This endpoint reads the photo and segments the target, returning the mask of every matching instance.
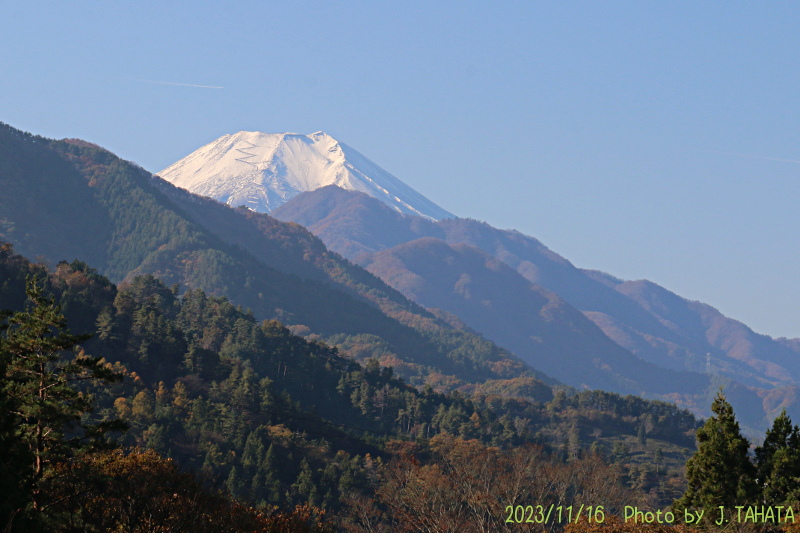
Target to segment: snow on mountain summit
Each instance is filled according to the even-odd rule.
[[[300,193],[331,185],[367,193],[403,213],[418,215],[437,220],[453,216],[350,147],[321,131],[306,135],[291,133],[274,134],[241,131],[232,135],[225,135],[201,148],[158,173],[161,178],[193,193],[213,198],[233,206],[244,205],[258,212],[268,212]]]

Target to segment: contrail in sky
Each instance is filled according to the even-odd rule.
[[[224,89],[224,87],[218,86],[213,86],[193,84],[178,83],[174,82],[160,81],[149,80],[139,79],[133,79],[132,81],[156,84],[192,87],[202,88],[217,89]]]
[[[725,152],[715,151],[711,151],[711,153],[722,155],[732,156],[746,158],[755,159],[759,159],[778,162],[793,163],[800,163],[800,160],[796,160],[781,158],[777,158],[765,156],[752,155],[748,154],[744,154]]]

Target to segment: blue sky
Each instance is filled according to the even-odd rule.
[[[685,297],[704,301],[762,333],[800,338],[799,230],[800,226],[800,6],[787,2],[508,2],[499,7],[485,2],[242,2],[3,2],[0,8],[0,121],[50,138],[79,137],[101,145],[155,172],[221,135],[242,130],[311,132],[323,130],[353,147],[449,211],[533,235],[580,267],[600,269],[626,279],[648,278]]]

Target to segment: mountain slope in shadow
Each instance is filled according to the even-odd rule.
[[[362,254],[358,262],[410,298],[425,306],[441,308],[455,314],[469,326],[511,350],[530,364],[567,383],[579,387],[643,394],[693,393],[709,386],[708,378],[700,374],[662,369],[635,356],[615,343],[579,311],[552,292],[528,281],[507,265],[473,246],[462,244],[449,245],[442,240],[426,237],[368,255]]]
[[[649,281],[624,281],[605,273],[578,268],[534,238],[513,230],[499,230],[485,223],[469,219],[445,219],[437,222],[401,214],[361,194],[332,187],[325,187],[296,197],[271,213],[277,218],[302,224],[318,236],[331,248],[356,261],[368,263],[370,256],[425,237],[438,239],[450,245],[464,244],[476,247],[514,270],[528,281],[555,293],[581,312],[618,345],[641,359],[665,369],[705,374],[710,367],[711,380],[717,385],[744,387],[752,397],[762,399],[761,416],[771,417],[782,407],[793,405],[800,376],[800,341],[793,339],[774,339],[754,332],[744,324],[724,316],[711,306],[687,300]],[[696,401],[688,398],[672,398],[688,405]]]

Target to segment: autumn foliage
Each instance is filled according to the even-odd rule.
[[[72,463],[59,465],[56,476],[61,482],[51,490],[51,519],[58,522],[60,531],[188,532],[197,533],[256,532],[306,533],[331,531],[323,524],[324,512],[305,505],[297,507],[291,511],[262,512],[229,499],[224,495],[204,487],[189,473],[181,472],[171,460],[162,458],[154,451],[136,450],[128,454],[119,451],[86,455]]]
[[[549,505],[603,505],[611,513],[631,501],[633,494],[624,489],[619,482],[620,472],[592,454],[566,464],[554,460],[538,446],[525,446],[507,450],[486,446],[475,440],[466,441],[442,434],[431,440],[428,450],[415,449],[413,445],[404,450],[383,470],[375,504],[383,507],[390,518],[392,531],[439,531],[480,532],[530,530],[530,524],[507,523],[507,506]],[[352,531],[368,531],[372,529],[363,527],[351,526]],[[368,516],[362,509],[360,516]],[[430,457],[419,457],[423,452]]]

